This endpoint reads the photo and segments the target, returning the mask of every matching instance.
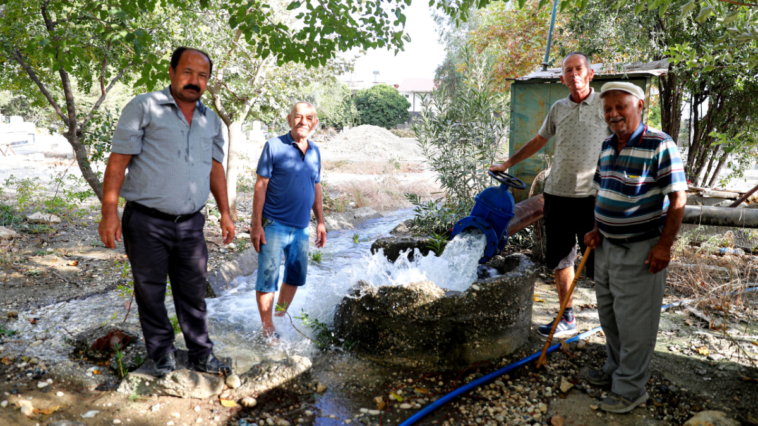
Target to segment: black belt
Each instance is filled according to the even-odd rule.
[[[610,238],[606,237],[606,240],[615,245],[620,245],[644,241],[657,237],[661,235],[661,231],[657,230],[650,231],[644,234],[631,237],[627,238]]]
[[[126,206],[131,208],[134,210],[152,217],[159,219],[170,221],[176,223],[180,223],[191,219],[201,212],[202,208],[196,212],[184,215],[173,215],[164,213],[160,211],[140,204],[136,202],[127,201]]]

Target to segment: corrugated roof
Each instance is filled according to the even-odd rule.
[[[398,88],[398,91],[403,92],[432,92],[434,88],[434,79],[412,78],[405,78]]]
[[[605,64],[592,64],[591,66],[595,71],[595,77],[606,77],[630,75],[651,75],[658,76],[667,74],[669,66],[667,58],[661,60],[648,63],[638,62],[626,64],[619,68],[611,67],[606,71]],[[537,71],[514,80],[521,81],[535,79],[559,79],[561,72],[561,68],[548,68],[547,71]]]

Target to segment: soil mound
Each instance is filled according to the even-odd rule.
[[[321,142],[319,146],[325,148],[330,158],[358,161],[374,161],[387,160],[391,158],[396,158],[403,161],[416,160],[424,157],[416,140],[399,138],[386,129],[370,125],[361,125],[344,132],[328,142]]]

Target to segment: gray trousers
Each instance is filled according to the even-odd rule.
[[[602,369],[612,377],[612,391],[631,400],[637,399],[646,392],[645,386],[650,377],[650,364],[655,347],[667,272],[666,268],[654,275],[649,272],[649,266],[645,262],[652,247],[658,242],[659,238],[616,246],[604,238],[595,253],[595,281],[599,318],[605,334],[608,358]]]

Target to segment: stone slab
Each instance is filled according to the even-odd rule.
[[[206,293],[206,297],[215,297],[230,288],[229,284],[237,277],[251,275],[258,267],[258,255],[253,246],[244,251],[234,259],[226,262],[211,271],[208,276],[208,287]]]
[[[334,231],[346,229],[353,229],[358,225],[366,220],[380,218],[384,216],[382,214],[368,207],[363,207],[340,213],[335,213],[331,214],[325,218],[325,222],[327,231]]]
[[[0,226],[0,240],[4,240],[9,239],[16,238],[18,235],[14,230],[6,227]]]
[[[164,395],[185,398],[205,399],[222,393],[225,385],[225,378],[221,375],[215,375],[197,372],[188,369],[188,357],[186,351],[178,350],[176,356],[177,370],[161,378],[156,377],[151,373],[154,365],[153,360],[148,360],[138,369],[128,374],[119,387],[117,391],[128,394],[135,393],[139,395]],[[220,360],[232,366],[230,358]]]
[[[308,380],[312,371],[312,362],[308,358],[296,355],[293,355],[281,360],[273,360],[267,359],[256,365],[240,376],[242,382],[241,386],[231,391],[230,395],[236,399],[252,395],[258,395],[289,382],[297,380]]]

